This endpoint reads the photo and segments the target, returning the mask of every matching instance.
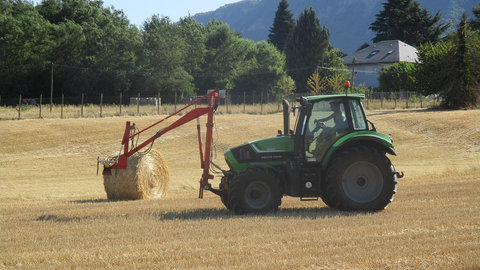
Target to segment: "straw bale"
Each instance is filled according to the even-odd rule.
[[[160,198],[164,196],[167,190],[169,182],[169,171],[166,163],[159,151],[151,150],[150,152],[144,155],[136,154],[128,158],[127,169],[123,170],[116,170],[112,169],[112,175],[104,175],[104,185],[108,199],[128,199],[132,200],[145,199],[151,199]]]

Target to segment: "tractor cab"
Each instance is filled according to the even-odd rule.
[[[295,127],[295,133],[297,154],[303,156],[306,162],[320,162],[333,144],[346,135],[353,132],[368,130],[368,125],[364,110],[360,100],[365,96],[358,94],[356,95],[330,95],[305,97],[300,99],[301,104]]]

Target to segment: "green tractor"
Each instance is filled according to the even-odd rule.
[[[261,213],[274,211],[280,206],[283,195],[298,197],[302,200],[316,200],[320,197],[327,206],[346,211],[376,211],[384,209],[394,198],[397,187],[397,179],[403,177],[403,173],[398,173],[386,155],[396,155],[393,145],[392,138],[388,135],[376,132],[374,124],[367,119],[361,101],[365,96],[357,93],[347,95],[327,95],[303,97],[299,99],[300,105],[292,110],[296,118],[294,130],[290,130],[290,107],[287,101],[283,101],[284,113],[284,131],[279,130],[278,136],[247,143],[225,151],[224,155],[230,170],[225,171],[218,189],[207,188],[220,196],[224,205],[236,213]]]

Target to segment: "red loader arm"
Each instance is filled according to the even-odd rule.
[[[219,94],[217,88],[215,90],[209,93],[170,115],[142,130],[132,134],[130,133],[134,130],[135,124],[131,125],[129,121],[127,121],[121,144],[122,145],[118,156],[104,159],[97,159],[97,173],[98,171],[98,163],[102,163],[104,166],[103,174],[107,175],[111,174],[111,169],[123,170],[127,167],[128,158],[160,137],[169,131],[195,119],[197,119],[197,127],[201,166],[203,173],[200,182],[199,198],[203,198],[203,191],[205,187],[209,185],[209,179],[213,179],[215,177],[209,173],[210,165],[213,123],[213,119],[214,113],[218,106]],[[168,126],[160,130],[154,135],[143,142],[129,151],[129,141],[133,141],[136,136],[138,136],[145,131],[159,124],[173,116],[178,114],[181,112],[205,99],[208,99],[208,107],[199,107],[190,111]],[[207,128],[205,142],[205,151],[203,151],[200,128],[200,122],[199,117],[206,114],[207,114],[207,121],[206,126]]]

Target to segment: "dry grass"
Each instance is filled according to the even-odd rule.
[[[186,105],[181,104],[177,105],[166,104],[159,107],[151,105],[143,105],[139,107],[135,105],[123,105],[120,109],[120,105],[104,105],[101,109],[99,105],[91,104],[86,104],[83,108],[79,105],[65,105],[62,109],[62,105],[53,105],[51,112],[49,105],[43,105],[40,112],[40,106],[26,105],[22,106],[20,114],[20,119],[48,119],[59,118],[63,119],[74,118],[94,118],[118,116],[150,116],[155,115],[170,114],[180,109]],[[256,104],[234,105],[221,103],[218,108],[217,114],[234,113],[263,114],[268,114],[278,112],[282,110],[280,103]],[[18,106],[0,106],[0,120],[10,120],[19,119]]]
[[[161,268],[299,269],[479,269],[480,262],[480,111],[373,111],[369,113],[378,130],[393,135],[398,155],[392,159],[397,168],[405,172],[406,177],[400,181],[396,198],[386,211],[371,214],[339,212],[325,207],[321,202],[302,202],[294,198],[284,198],[279,212],[266,215],[235,216],[224,208],[217,196],[206,192],[203,200],[196,199],[201,171],[194,123],[190,123],[161,137],[153,146],[164,155],[171,173],[171,186],[168,198],[143,201],[107,201],[101,176],[95,176],[97,155],[105,156],[118,149],[126,118],[1,121],[0,129],[0,268],[88,268]],[[215,146],[217,155],[214,159],[224,167],[222,151],[249,140],[275,135],[282,124],[281,115],[224,115],[216,116]],[[128,117],[140,127],[152,123],[158,117],[149,116],[144,118]]]

